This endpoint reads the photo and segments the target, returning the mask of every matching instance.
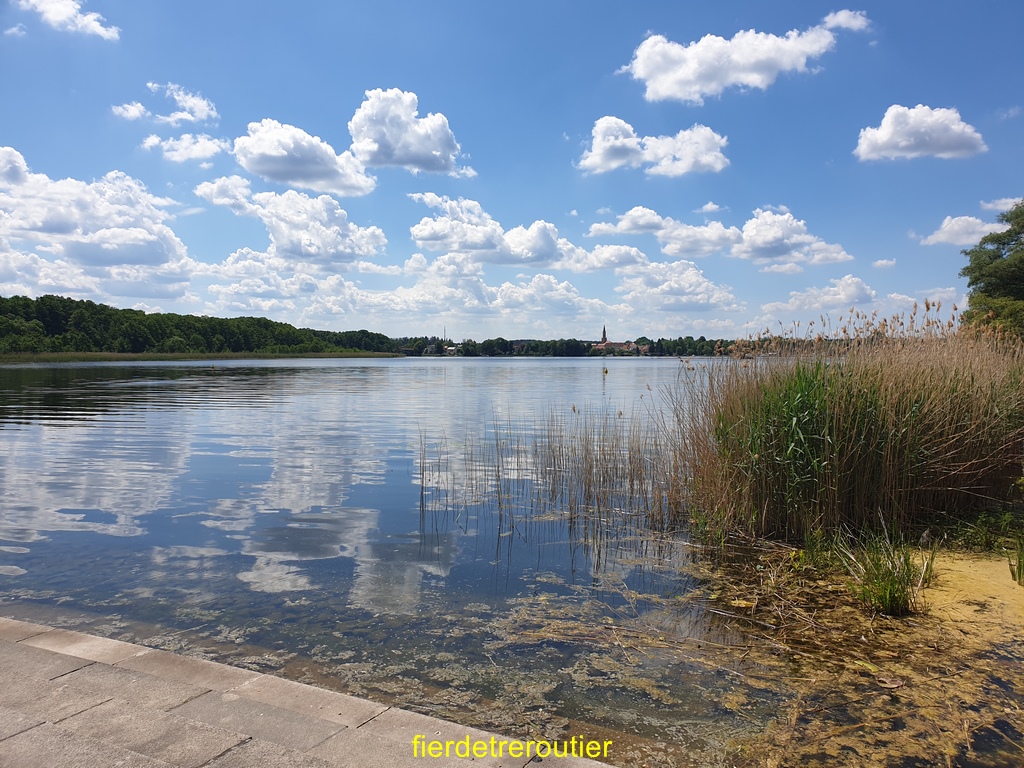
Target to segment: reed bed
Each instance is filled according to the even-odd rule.
[[[971,511],[990,510],[1020,492],[1024,455],[1024,344],[1014,338],[937,319],[938,308],[928,304],[924,315],[881,320],[855,313],[846,325],[811,336],[778,335],[735,347],[742,359],[682,364],[677,385],[630,413],[587,407],[543,415],[539,421],[496,420],[485,441],[421,443],[421,464],[424,504],[434,510],[465,510],[481,504],[514,521],[552,514],[567,515],[571,525],[628,520],[635,528],[661,532],[686,528],[706,539],[723,541],[730,534],[800,543],[850,534],[889,532],[904,539],[944,514],[952,521],[970,520]]]
[[[660,536],[679,524],[680,453],[673,448],[680,437],[665,432],[647,409],[627,413],[609,408],[572,407],[568,412],[543,414],[538,421],[495,420],[485,439],[468,438],[456,443],[447,438],[431,441],[421,435],[420,459],[421,511],[434,527],[447,520],[467,530],[470,526],[491,525],[497,529],[499,544],[513,534],[520,536],[543,535],[542,527],[550,523],[566,524],[571,542],[581,547],[599,573],[610,556],[626,553],[629,557],[654,556],[671,539]]]
[[[841,328],[771,336],[734,347],[740,358],[681,364],[678,384],[628,414],[604,408],[576,408],[528,422],[496,421],[485,440],[421,445],[422,504],[424,511],[449,514],[460,525],[496,520],[500,539],[545,521],[566,521],[571,538],[589,554],[596,573],[611,556],[640,554],[676,532],[705,545],[724,544],[732,537],[796,543],[800,564],[824,571],[836,566],[852,577],[866,608],[896,615],[912,610],[934,562],[934,550],[919,563],[907,542],[929,539],[928,529],[978,524],[1024,491],[1024,344],[1018,339],[937,319],[939,308],[926,304],[924,314],[881,320],[855,313]],[[1009,562],[1015,579],[1024,580],[1024,551]]]
[[[686,457],[689,513],[707,531],[739,531],[754,537],[802,541],[819,533],[887,531],[903,536],[937,515],[958,515],[1006,501],[1021,473],[1024,449],[1024,353],[1019,340],[938,320],[928,305],[925,316],[878,322],[858,314],[837,333],[802,339],[775,338],[747,347],[748,358],[732,365],[708,368],[706,387],[694,387],[689,403],[677,406],[677,418],[689,424],[691,440],[679,447]]]

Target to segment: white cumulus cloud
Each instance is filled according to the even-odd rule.
[[[641,206],[636,206],[620,216],[615,224],[604,222],[592,224],[588,232],[588,236],[619,234],[653,234],[661,245],[662,253],[672,256],[700,257],[731,246],[741,241],[742,233],[735,227],[725,227],[721,222],[712,221],[702,225],[689,225],[668,217],[663,217],[651,209]]]
[[[726,227],[721,221],[709,221],[701,225],[691,225],[660,215],[649,208],[637,206],[618,217],[617,223],[601,222],[593,224],[588,231],[588,236],[619,234],[653,234],[659,242],[663,253],[672,256],[698,257],[721,251],[738,258],[749,260],[767,272],[796,273],[802,271],[802,264],[816,265],[845,261],[853,259],[840,245],[828,243],[809,232],[805,222],[794,217],[785,207],[756,209],[740,230],[734,226]]]
[[[708,279],[694,263],[682,260],[674,262],[649,262],[620,268],[617,272],[622,278],[621,283],[615,290],[623,295],[623,299],[633,307],[649,310],[674,312],[683,311],[736,310],[741,308],[729,286],[717,284]]]
[[[915,158],[925,156],[944,158],[960,158],[987,151],[987,147],[979,133],[973,127],[962,120],[958,110],[950,108],[933,108],[919,104],[912,108],[894,104],[888,108],[879,126],[862,129],[854,153],[861,161],[882,159]]]
[[[993,232],[1003,232],[1009,227],[1003,224],[984,222],[973,216],[962,216],[956,217],[946,216],[937,230],[930,235],[921,239],[920,244],[927,245],[948,244],[962,246],[977,244],[983,237]]]
[[[800,264],[793,262],[785,262],[783,263],[776,263],[763,267],[758,271],[765,273],[788,274],[798,274],[804,272],[803,268]]]
[[[753,216],[743,225],[741,241],[732,247],[731,256],[749,260],[758,265],[785,264],[823,264],[847,261],[854,258],[839,245],[827,243],[809,232],[805,221],[797,219],[783,206],[777,209],[763,208],[754,209]]]
[[[488,214],[477,201],[462,199],[455,200],[432,193],[410,194],[411,199],[436,209],[438,213],[432,217],[425,217],[409,231],[417,247],[432,251],[445,251],[449,255],[457,254],[469,257],[473,262],[512,265],[527,265],[583,272],[635,263],[646,259],[643,253],[633,247],[614,245],[599,245],[589,251],[560,236],[556,225],[542,220],[535,221],[528,226],[518,226],[506,231],[501,224]]]
[[[172,215],[165,209],[176,204],[173,200],[152,195],[141,182],[119,171],[111,171],[97,181],[85,182],[73,179],[52,180],[45,175],[32,173],[20,153],[9,147],[0,147],[0,243],[5,241],[15,248],[43,250],[62,260],[83,265],[158,264],[184,257],[186,248],[165,223]]]
[[[121,105],[116,105],[111,107],[112,112],[117,116],[127,120],[136,120],[149,115],[148,109],[139,102],[126,103]]]
[[[874,301],[877,293],[860,279],[849,274],[841,278],[830,280],[831,285],[821,288],[810,288],[803,292],[794,291],[789,293],[790,299],[786,302],[769,303],[761,306],[764,312],[822,310],[839,309],[867,304]]]
[[[267,180],[345,196],[365,195],[374,189],[376,182],[372,176],[368,176],[362,163],[349,151],[339,154],[327,143],[318,137],[312,136],[299,128],[270,119],[248,124],[248,135],[235,139],[233,153],[242,168]]]
[[[808,61],[820,57],[835,46],[834,29],[860,30],[868,27],[868,18],[861,12],[839,11],[828,15],[822,24],[803,31],[792,30],[784,36],[750,30],[737,32],[730,40],[710,34],[688,45],[673,42],[661,35],[651,35],[636,49],[632,61],[622,69],[645,84],[645,98],[649,101],[674,100],[700,105],[706,96],[716,96],[731,87],[767,89],[783,72],[803,72],[808,70]]]
[[[1024,201],[1024,198],[1002,198],[993,200],[980,202],[980,206],[983,210],[987,210],[1001,212],[1005,212],[1009,210]]]
[[[496,288],[491,305],[500,312],[514,328],[521,323],[524,313],[539,316],[574,317],[581,313],[598,312],[605,307],[604,302],[584,297],[576,287],[567,281],[560,281],[552,275],[541,273],[535,275],[528,281],[517,284],[506,282]]]
[[[379,254],[386,244],[384,233],[377,227],[359,227],[350,221],[346,211],[328,194],[313,198],[291,189],[281,194],[269,192],[251,193],[248,181],[233,175],[202,183],[195,188],[196,195],[214,204],[227,207],[238,215],[256,216],[266,226],[270,240],[267,259],[309,265],[311,269],[340,268]]]
[[[410,195],[411,199],[435,209],[439,212],[436,216],[424,218],[410,229],[411,236],[418,247],[433,251],[462,252],[496,254],[504,248],[504,231],[500,224],[489,215],[476,200],[454,199],[432,193],[415,193]]]
[[[163,85],[150,82],[146,87],[154,93],[162,92],[176,104],[178,110],[167,115],[156,115],[154,119],[158,122],[176,126],[182,122],[209,122],[219,120],[219,115],[213,102],[196,93],[185,90],[182,86],[174,83],[167,83]]]
[[[398,166],[414,172],[440,172],[458,176],[472,176],[476,173],[470,168],[457,166],[460,148],[444,114],[430,112],[426,117],[418,118],[418,98],[416,94],[393,88],[387,90],[377,89],[365,91],[366,99],[356,111],[348,125],[352,140],[351,152],[366,166]]]
[[[870,24],[865,12],[859,11],[841,10],[827,15],[823,22],[824,26],[830,29],[841,28],[856,31],[861,31],[867,29]]]
[[[120,28],[111,26],[104,26],[105,18],[96,12],[82,13],[81,4],[78,0],[16,0],[18,7],[23,10],[37,12],[44,23],[56,30],[95,35],[108,40],[119,40]]]
[[[578,165],[583,170],[594,173],[601,173],[625,166],[630,167],[648,166],[644,171],[649,174],[675,177],[694,172],[719,172],[730,163],[721,150],[727,145],[727,139],[706,126],[697,124],[672,136],[638,137],[630,124],[616,117],[606,116],[597,120],[592,130],[592,145],[584,153]]]
[[[181,163],[191,160],[205,160],[225,151],[230,151],[231,145],[225,140],[213,138],[205,134],[195,135],[187,133],[175,139],[162,139],[155,135],[151,135],[143,141],[142,147],[146,149],[159,148],[165,158],[173,162]]]
[[[149,82],[146,87],[153,93],[162,93],[173,101],[178,109],[170,114],[154,114],[142,102],[136,101],[112,106],[111,111],[116,116],[129,121],[137,121],[148,117],[159,124],[175,127],[182,123],[201,123],[214,122],[220,117],[213,102],[174,83],[160,84]],[[217,154],[230,150],[230,144],[225,140],[205,134],[185,133],[176,138],[165,138],[152,134],[145,138],[141,146],[146,149],[158,148],[166,159],[179,163],[191,160],[205,161]],[[203,163],[201,167],[209,167],[209,163]]]

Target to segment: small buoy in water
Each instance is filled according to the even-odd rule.
[[[607,373],[609,372],[607,367],[604,367],[603,370],[603,374],[605,375],[609,374]]]

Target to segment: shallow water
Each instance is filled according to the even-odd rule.
[[[658,528],[658,480],[666,474],[653,443],[639,469],[648,487],[633,488],[612,470],[632,424],[644,440],[668,427],[666,391],[685,395],[700,374],[678,381],[679,361],[639,359],[392,359],[0,367],[0,612],[267,671],[525,738],[560,738],[568,734],[614,740],[610,761],[619,766],[822,765],[1017,765],[1024,726],[1020,698],[1021,594],[1005,575],[1005,562],[938,563],[933,612],[903,620],[885,620],[839,602],[828,586],[790,618],[808,615],[812,642],[788,648],[771,634],[772,601],[753,609],[746,593],[713,596],[686,536]],[[567,466],[596,458],[582,479],[606,484],[590,497]],[[757,551],[722,564],[759,570]],[[906,683],[895,692],[877,682],[895,677]],[[776,567],[767,551],[763,574]]]
[[[250,663],[272,668],[307,663],[308,674],[350,691],[522,733],[555,735],[571,721],[716,755],[726,739],[765,720],[774,696],[745,697],[743,717],[717,702],[731,686],[728,674],[653,647],[639,651],[620,635],[641,626],[680,642],[727,642],[736,636],[687,598],[700,583],[686,568],[686,541],[619,521],[612,528],[579,524],[555,504],[521,506],[524,485],[518,455],[552,415],[648,419],[660,412],[662,392],[677,385],[678,360],[526,359],[388,359],[0,367],[0,590],[21,604],[81,611],[142,640],[173,636],[220,656],[243,647]],[[488,477],[477,462],[487,452],[503,466],[501,478]]]

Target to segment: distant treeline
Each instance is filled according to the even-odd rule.
[[[396,340],[399,350],[408,355],[509,356],[543,356],[566,357],[595,356],[702,356],[727,355],[734,344],[733,340],[697,338],[690,336],[653,341],[643,336],[632,342],[604,345],[572,338],[552,340],[510,340],[500,337],[479,342],[469,339],[460,343],[434,336],[400,338]]]
[[[154,353],[190,354],[229,353],[301,354],[355,351],[397,353],[397,344],[387,336],[363,330],[340,332],[300,329],[288,324],[255,317],[221,318],[163,313],[148,314],[139,310],[119,309],[85,300],[78,300],[52,295],[44,295],[35,300],[22,296],[0,299],[0,354],[55,352]]]
[[[300,354],[363,352],[421,355],[502,356],[508,355],[574,357],[590,355],[653,355],[682,356],[726,354],[734,342],[692,336],[654,341],[643,336],[632,342],[603,346],[575,339],[511,341],[500,337],[479,342],[467,339],[460,344],[434,336],[392,338],[364,330],[339,332],[297,328],[288,324],[257,317],[222,318],[164,313],[148,313],[53,295],[45,295],[35,299],[22,296],[0,297],[0,354],[83,353],[219,354],[223,353]]]

